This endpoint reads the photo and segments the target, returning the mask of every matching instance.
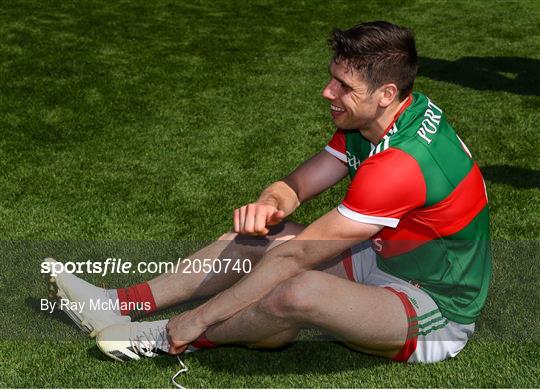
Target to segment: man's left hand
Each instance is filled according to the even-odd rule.
[[[185,351],[190,343],[197,339],[202,334],[206,331],[206,327],[202,325],[200,319],[193,309],[183,313],[170,319],[166,327],[167,331],[167,336],[170,344],[169,353],[173,355],[179,354]]]

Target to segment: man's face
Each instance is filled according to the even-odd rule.
[[[377,100],[374,94],[368,93],[368,86],[362,79],[358,72],[348,67],[346,61],[342,61],[338,63],[332,61],[329,67],[331,79],[322,92],[322,96],[331,103],[330,107],[334,122],[337,127],[343,129],[348,129],[369,130],[370,125],[376,117],[378,106]]]

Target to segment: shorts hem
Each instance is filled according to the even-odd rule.
[[[417,315],[416,311],[405,293],[396,290],[390,287],[386,286],[384,288],[393,293],[400,299],[405,309],[406,315],[407,315],[408,327],[407,337],[405,343],[402,348],[392,359],[397,362],[407,362],[412,355],[415,351],[417,346],[417,336],[415,330],[418,326]]]

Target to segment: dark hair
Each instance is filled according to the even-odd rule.
[[[412,30],[383,21],[375,21],[357,25],[347,30],[335,29],[328,43],[334,52],[333,61],[337,62],[346,61],[348,66],[358,71],[368,85],[369,93],[386,83],[393,82],[398,86],[398,98],[402,100],[411,93],[418,68],[418,62],[414,36]]]

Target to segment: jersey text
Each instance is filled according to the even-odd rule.
[[[440,122],[442,114],[442,110],[439,108],[428,99],[428,109],[425,110],[424,117],[425,118],[422,122],[417,134],[429,144],[432,142],[432,138],[429,137],[428,134],[434,134],[438,131],[438,126]]]

